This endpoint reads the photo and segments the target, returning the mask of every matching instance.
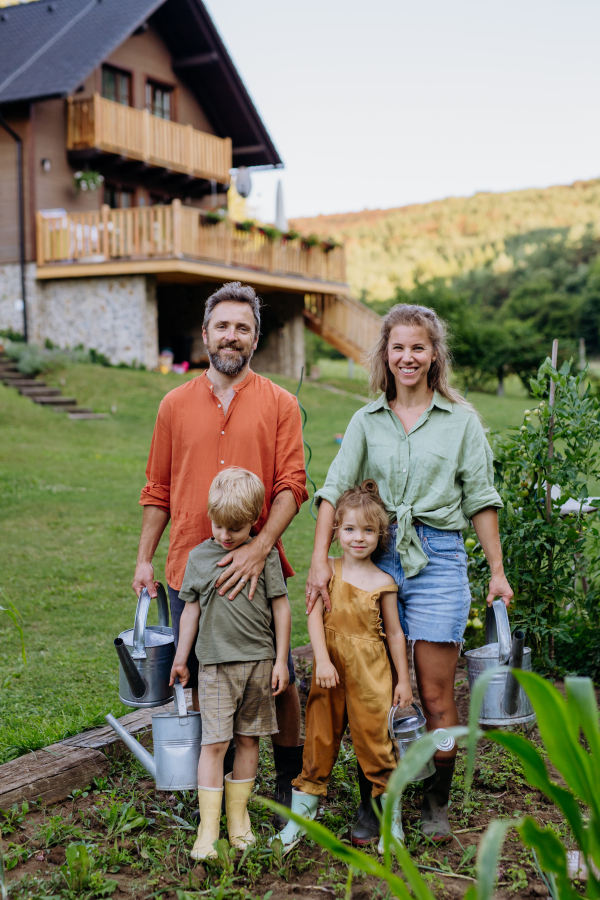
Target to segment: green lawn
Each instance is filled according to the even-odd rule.
[[[130,588],[142,515],[138,501],[156,409],[163,395],[186,379],[181,376],[77,365],[58,374],[64,392],[98,411],[117,410],[105,421],[70,421],[19,396],[14,390],[0,387],[0,587],[20,612],[26,639],[27,667],[20,662],[18,636],[5,615],[0,618],[0,716],[0,760],[18,754],[16,748],[38,747],[99,721],[106,712],[123,713],[117,694],[117,661],[111,640],[122,630],[132,626],[136,600]],[[314,453],[309,473],[320,486],[337,449],[333,436],[344,429],[362,401],[325,391],[316,384],[305,383],[299,396],[309,415],[305,435]],[[298,575],[289,583],[293,615],[293,646],[307,642],[303,590],[312,544],[313,521],[306,503],[285,536],[286,549]],[[469,395],[493,430],[519,423],[528,398],[512,394],[504,398],[482,395]],[[164,538],[156,557],[156,576],[163,581],[167,542]],[[364,394],[364,384],[347,380],[347,363],[338,386]],[[296,383],[277,377],[276,382],[295,392]]]

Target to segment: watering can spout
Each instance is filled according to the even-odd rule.
[[[505,689],[502,702],[502,709],[507,715],[512,716],[516,714],[518,706],[520,686],[511,671],[507,674]],[[511,669],[522,669],[525,635],[524,631],[518,629],[513,636],[512,648],[510,661]]]
[[[121,666],[132,694],[137,699],[142,698],[146,692],[146,685],[131,656],[126,647],[122,638],[119,637],[114,640],[114,645],[120,660]]]
[[[149,773],[152,778],[156,780],[156,764],[153,756],[128,732],[124,729],[112,715],[108,714],[104,718]]]

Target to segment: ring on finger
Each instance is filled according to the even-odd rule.
[[[242,578],[241,580],[240,578],[239,584],[244,585],[245,585],[246,581]]]

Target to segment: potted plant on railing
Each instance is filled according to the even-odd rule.
[[[329,237],[321,242],[321,248],[323,252],[328,253],[337,248],[342,247],[341,243],[337,241],[333,238]]]
[[[302,249],[308,250],[319,245],[320,243],[320,238],[313,233],[309,235],[302,238]]]
[[[268,225],[262,225],[258,227],[259,233],[267,238],[271,242],[279,241],[282,237],[282,232],[274,226]]]
[[[247,219],[243,221],[234,223],[237,230],[247,233],[253,233],[256,229],[256,223],[252,219]]]
[[[81,191],[94,191],[100,188],[104,180],[104,178],[99,172],[91,170],[75,171],[74,178],[75,188],[78,193]]]
[[[283,234],[283,239],[287,242],[292,242],[298,240],[301,236],[299,232],[293,229]]]
[[[228,215],[227,210],[221,208],[216,210],[201,210],[201,215],[204,223],[208,225],[215,225],[228,220]]]

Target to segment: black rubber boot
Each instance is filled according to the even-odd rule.
[[[356,846],[363,846],[370,843],[379,838],[380,830],[380,822],[373,807],[373,802],[381,814],[382,805],[381,796],[372,798],[372,783],[366,778],[358,760],[357,762],[358,779],[361,801],[357,815],[357,819],[353,826],[351,833],[351,843]]]
[[[444,843],[451,840],[451,830],[448,818],[448,807],[451,787],[455,766],[455,758],[434,759],[435,773],[424,780],[424,793],[421,810],[421,829],[424,834],[436,843]]]
[[[304,744],[293,747],[287,747],[273,744],[273,751],[276,775],[274,797],[275,801],[291,809],[292,795],[292,780],[301,774],[302,768]],[[277,831],[283,830],[288,820],[275,813],[272,818],[272,824]]]
[[[235,758],[235,753],[236,749],[234,739],[231,739],[225,755],[223,764],[224,776],[232,772],[233,770]],[[192,813],[192,819],[196,822],[200,820],[200,814],[198,809],[195,809]],[[225,814],[225,794],[223,791],[222,808],[222,813]]]

